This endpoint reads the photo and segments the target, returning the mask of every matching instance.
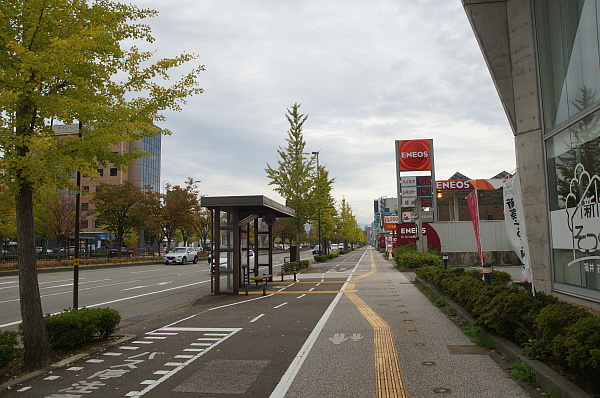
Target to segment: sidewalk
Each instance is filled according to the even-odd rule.
[[[271,397],[397,397],[410,397],[421,398],[442,396],[506,398],[529,397],[531,396],[495,362],[487,351],[473,344],[465,334],[413,284],[378,253],[373,250],[367,252],[354,271],[354,289],[357,301],[349,289],[339,295],[339,299],[317,335],[313,336],[314,344],[303,360],[292,383],[283,395],[280,387]],[[398,366],[400,377],[394,381],[394,374]],[[397,354],[397,365],[392,359]],[[382,338],[387,332],[390,337]]]
[[[10,391],[0,392],[0,396],[39,397],[113,396],[178,397],[319,397],[337,398],[400,397],[420,398],[459,397],[521,398],[534,397],[507,374],[489,352],[477,346],[401,272],[374,250],[366,249],[341,256],[325,264],[315,264],[310,271],[299,274],[297,284],[289,276],[286,281],[269,283],[267,298],[261,290],[251,289],[251,296],[210,296],[176,314],[164,314],[164,318],[149,319],[140,330],[127,330],[137,336],[127,343],[107,348],[70,364],[21,383]],[[73,393],[81,389],[85,395]],[[209,387],[218,392],[208,393]]]

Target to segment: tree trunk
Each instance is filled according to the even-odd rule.
[[[49,343],[49,337],[44,322],[36,268],[33,207],[33,198],[31,184],[24,182],[19,189],[16,199],[17,233],[18,244],[17,248],[19,271],[19,284],[20,304],[23,330],[24,360],[24,369],[31,370],[42,368],[52,363],[54,356]]]

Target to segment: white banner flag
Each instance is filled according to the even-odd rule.
[[[509,240],[519,258],[523,264],[522,278],[524,282],[533,283],[533,278],[531,270],[530,258],[523,207],[520,180],[517,172],[512,177],[507,179],[504,184],[503,190],[504,202],[504,211],[506,230]]]

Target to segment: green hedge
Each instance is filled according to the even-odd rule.
[[[18,336],[17,332],[9,331],[0,332],[0,369],[4,368],[7,365],[14,359],[20,355],[22,351],[19,347]]]
[[[415,270],[417,276],[429,282],[441,292],[470,312],[477,320],[478,324],[489,328],[521,346],[526,355],[554,365],[567,375],[592,384],[592,388],[600,388],[600,381],[597,376],[600,372],[600,319],[584,309],[560,301],[555,297],[537,291],[535,296],[521,286],[510,285],[511,276],[503,272],[493,271],[490,285],[484,284],[478,277],[479,271],[465,271],[461,269],[444,269],[440,267],[425,267]]]
[[[84,344],[96,338],[104,338],[108,337],[115,332],[121,318],[117,311],[109,308],[84,308],[82,309],[68,309],[59,314],[53,315],[49,314],[45,316],[44,321],[49,335],[50,343],[53,348],[68,349]]]
[[[442,266],[442,260],[438,251],[431,249],[427,252],[423,253],[418,252],[417,249],[416,244],[412,243],[396,247],[394,253],[394,261],[399,268],[415,269],[427,266]]]
[[[295,267],[296,270],[300,270],[304,268],[308,268],[310,265],[310,261],[308,260],[302,260],[299,262],[295,261],[283,264],[283,268],[284,272],[292,271]]]
[[[316,262],[322,262],[338,257],[340,254],[340,252],[334,252],[324,255],[315,255],[314,258]]]

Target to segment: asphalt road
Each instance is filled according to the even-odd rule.
[[[360,249],[330,261],[317,264],[299,275],[296,282],[291,276],[269,283],[267,295],[262,296],[262,289],[252,289],[249,295],[207,295],[187,305],[170,305],[148,314],[140,321],[129,321],[120,332],[131,336],[128,340],[81,357],[63,366],[45,370],[34,377],[17,382],[0,396],[30,398],[123,397],[212,397],[328,398],[367,397],[433,398],[445,396],[491,398],[505,397],[524,398],[530,397],[482,348],[477,346],[437,307],[388,261],[372,249]],[[169,297],[162,297],[155,302],[170,303]]]
[[[108,307],[118,310],[121,315],[123,327],[132,322],[139,322],[157,313],[166,312],[184,306],[188,306],[199,298],[210,294],[210,279],[208,261],[200,261],[196,264],[176,265],[165,265],[161,263],[132,266],[118,266],[100,269],[87,269],[81,266],[79,276],[79,291],[78,308]],[[73,307],[73,270],[66,270],[62,272],[40,273],[38,277],[43,309],[44,313],[56,313]],[[18,286],[18,276],[0,276],[0,330],[16,330],[21,321]],[[278,253],[274,255],[275,272],[279,273],[285,257],[289,257],[289,253]],[[300,258],[305,259],[312,257],[311,251],[303,251]]]
[[[162,305],[161,309],[137,322],[129,322],[120,332],[136,336],[132,340],[48,373],[2,392],[1,396],[36,397],[75,397],[88,396],[161,397],[168,396],[195,397],[199,396],[222,397],[242,394],[247,397],[266,397],[274,390],[295,357],[301,349],[348,278],[348,273],[337,275],[334,271],[326,282],[323,275],[301,274],[297,283],[290,274],[283,283],[280,278],[269,284],[269,290],[279,293],[262,296],[262,289],[251,289],[248,296],[206,296],[198,301],[199,291],[206,288],[201,279],[194,283],[189,273],[209,276],[206,263],[195,266],[178,267],[177,283],[173,271],[169,274],[174,283],[157,288],[153,286],[165,272],[163,266],[128,267],[126,272],[118,270],[121,276],[101,283],[108,285],[123,282],[128,282],[116,289],[109,288],[116,296],[110,300],[122,313],[132,311],[123,299],[136,285],[165,290],[172,284],[194,285],[167,293],[146,296],[152,303],[135,305],[138,310]],[[364,249],[343,257],[352,264],[342,268],[348,272],[364,254]],[[169,301],[182,292],[194,304],[176,305]],[[324,266],[322,273],[339,266],[340,262]],[[85,275],[90,279],[99,277],[95,271]],[[145,293],[141,288],[132,290],[139,296]]]

